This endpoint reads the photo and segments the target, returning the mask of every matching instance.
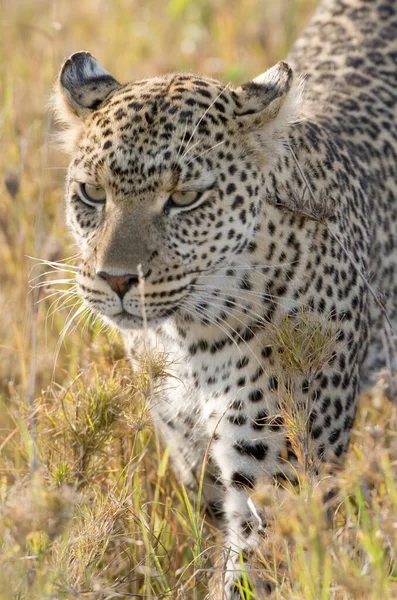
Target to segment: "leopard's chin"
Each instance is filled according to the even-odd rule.
[[[152,315],[134,315],[125,310],[111,316],[103,316],[107,323],[118,329],[123,331],[149,328],[153,328],[158,326],[165,322],[169,318],[178,310],[178,307],[174,307],[159,314],[151,316]]]

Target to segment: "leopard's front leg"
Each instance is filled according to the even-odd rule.
[[[245,597],[241,590],[247,577],[254,588],[260,586],[261,590],[257,589],[258,599],[269,593],[269,583],[263,578],[256,578],[251,566],[250,558],[258,547],[260,540],[264,533],[266,524],[263,517],[253,505],[250,495],[257,482],[269,479],[280,473],[284,474],[288,472],[288,465],[280,463],[280,455],[285,439],[281,426],[276,423],[269,426],[269,419],[264,410],[256,409],[256,414],[251,417],[246,416],[244,426],[242,416],[234,421],[240,423],[237,429],[232,419],[219,423],[211,447],[211,453],[220,469],[225,490],[224,495],[224,510],[226,525],[224,546],[226,559],[223,583],[216,590],[212,590],[212,598],[219,600],[239,600]]]
[[[243,589],[254,584],[255,589],[260,585],[268,592],[268,584],[263,580],[258,579],[252,570],[251,557],[258,547],[260,539],[265,532],[263,515],[260,516],[254,507],[254,513],[250,507],[250,499],[249,490],[243,482],[238,490],[231,487],[226,491],[225,506],[225,512],[227,516],[227,529],[225,543],[225,570],[222,583],[223,595],[222,600],[239,600],[245,597]]]

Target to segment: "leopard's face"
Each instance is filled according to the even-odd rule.
[[[63,70],[63,98],[82,121],[73,146],[73,158],[68,172],[67,195],[67,218],[82,255],[78,280],[79,290],[86,304],[113,324],[124,329],[140,327],[147,321],[152,326],[192,303],[190,295],[198,279],[226,264],[243,251],[252,238],[261,202],[263,168],[268,158],[258,150],[258,136],[252,131],[264,117],[265,109],[255,110],[258,83],[243,93],[208,78],[179,74],[120,86],[87,54],[79,52],[78,59],[69,59]],[[279,112],[280,94],[274,87],[267,92],[271,95],[270,109]],[[105,100],[94,98],[100,91],[102,79],[107,84]],[[79,78],[89,75],[94,80],[79,86]],[[70,91],[70,80],[74,77],[76,90]],[[288,66],[283,68],[284,76],[290,77]],[[69,61],[71,65],[65,76],[65,68]]]

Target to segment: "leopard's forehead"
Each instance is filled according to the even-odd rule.
[[[87,119],[78,147],[74,164],[101,184],[116,177],[118,190],[132,185],[150,187],[150,181],[155,173],[157,180],[161,177],[161,173],[167,173],[166,179],[179,176],[193,156],[197,156],[209,148],[223,144],[227,137],[227,131],[233,130],[233,117],[236,106],[236,95],[229,85],[209,78],[182,73],[134,82],[121,86]],[[200,160],[194,164],[199,169]],[[187,169],[193,178],[192,169]]]
[[[212,108],[211,114],[217,115],[226,114],[232,98],[235,102],[236,95],[229,84],[225,84],[214,79],[202,76],[184,73],[176,73],[133,82],[120,86],[97,113],[112,116],[120,122],[127,117],[129,110],[138,111],[143,111],[142,118],[147,125],[151,126],[157,121],[162,124],[165,120],[160,120],[160,112],[163,116],[168,113],[174,119],[184,121],[189,120],[194,114]],[[219,123],[226,122],[219,118]]]

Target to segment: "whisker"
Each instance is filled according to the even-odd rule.
[[[183,137],[181,141],[180,145],[178,149],[177,156],[177,158],[179,158],[185,139],[185,138],[187,131],[188,122],[186,119],[185,123],[185,127]]]
[[[33,278],[29,279],[29,283],[31,283],[36,280],[46,276],[50,274],[54,274],[54,271],[70,273],[74,275],[76,274],[76,271],[68,269],[63,269],[59,268],[59,269],[52,268],[52,269],[41,273]]]
[[[63,264],[69,261],[71,261],[81,257],[83,253],[79,250],[73,254],[66,257],[59,261],[51,260],[53,261],[44,258],[36,257],[29,256],[29,258],[43,262],[45,262],[55,264]]]
[[[213,298],[218,298],[226,302],[229,300],[233,300],[236,298],[240,300],[245,301],[247,304],[254,305],[260,308],[263,308],[263,303],[259,301],[256,295],[251,298],[240,294],[236,294],[234,289],[230,287],[230,290],[225,290],[216,286],[208,286],[204,284],[191,284],[190,287],[195,288],[195,292],[200,298],[202,291],[207,292],[208,295]],[[262,299],[262,295],[258,295],[260,301]]]
[[[45,320],[45,334],[47,339],[48,333],[48,323],[51,318],[51,329],[54,325],[54,317],[55,313],[60,311],[64,309],[69,309],[69,315],[71,311],[80,304],[79,298],[66,298],[59,307],[55,303],[58,301],[53,302],[51,306],[55,304],[53,309],[50,313],[48,310]]]
[[[238,318],[236,315],[233,315],[234,319],[238,321],[245,328],[249,328],[255,325],[253,324],[255,323],[247,323]],[[223,305],[217,305],[212,302],[207,301],[206,304],[209,306],[213,306],[214,308],[221,309]],[[215,297],[210,297],[212,301],[216,300],[220,302],[224,301],[220,298]],[[261,346],[262,342],[254,333],[254,337],[255,337]],[[257,316],[254,312],[253,314],[256,320],[258,319],[258,314]],[[232,329],[231,324],[226,321],[222,320],[226,323],[228,323],[229,327]],[[219,316],[214,315],[215,319],[220,318]],[[263,320],[263,317],[259,317],[259,320]],[[235,330],[234,330],[237,335],[239,335],[237,331]],[[237,308],[235,312],[239,312]],[[263,321],[264,325],[267,321]]]
[[[109,324],[103,321],[101,322],[101,326],[97,333],[98,333],[98,335],[102,334],[104,332],[108,333],[108,335],[111,335],[113,339],[114,342],[116,334],[116,329],[115,329]],[[96,321],[95,319],[94,324]]]
[[[189,149],[187,150],[186,151],[183,156],[185,156],[191,152],[194,148],[202,143],[202,141],[204,140],[200,139],[198,141],[191,145]]]
[[[205,110],[195,126],[189,139],[187,143],[187,146],[185,151],[181,158],[183,158],[190,149],[189,150],[189,145],[193,138],[200,124],[209,111],[224,92],[226,91],[230,84],[230,82],[228,82],[221,91],[210,104],[206,110]]]
[[[282,308],[285,307],[283,303],[278,301],[281,300],[290,301],[294,303],[299,306],[303,306],[305,304],[303,301],[287,296],[277,296],[269,293],[265,291],[260,292],[256,292],[251,290],[243,290],[244,296],[240,294],[236,294],[237,289],[233,287],[218,286],[199,283],[190,284],[191,287],[195,287],[199,286],[203,289],[216,290],[219,296],[221,294],[229,296],[229,295],[233,295],[238,298],[242,299],[246,296],[252,296],[258,298],[262,300],[265,299],[269,300],[273,302]]]
[[[47,300],[56,295],[62,297],[63,295],[73,293],[69,290],[66,290],[60,289],[58,290],[52,290],[51,293],[46,296],[43,297],[36,301],[36,304],[39,304]]]
[[[191,302],[186,299],[184,299],[180,306],[191,306],[190,310],[193,315],[201,321],[203,318],[220,329],[225,335],[236,347],[238,351],[242,354],[242,352],[237,343],[233,338],[231,334],[224,328],[211,316],[205,313],[205,312],[202,308],[202,315],[197,308],[195,304]],[[189,315],[189,311],[188,312]]]
[[[79,258],[81,258],[81,252],[66,258],[61,261],[53,261],[42,258],[34,257],[30,255],[24,255],[28,258],[36,262],[33,266],[34,267],[42,265],[50,266],[54,268],[61,267],[67,267],[78,270],[78,267],[74,265],[68,264],[68,261],[74,261]]]
[[[38,289],[53,286],[51,285],[64,284],[73,284],[75,283],[75,279],[71,278],[65,278],[63,279],[45,280],[45,281],[37,283],[31,286],[30,285],[30,290]]]
[[[73,311],[74,307],[69,311],[69,314],[65,324],[61,332],[56,346],[54,360],[54,364],[52,378],[53,380],[55,376],[55,370],[59,355],[62,344],[73,322],[82,312],[87,310],[87,307],[85,305],[81,305],[70,317],[71,312]]]
[[[203,294],[198,294],[197,300],[200,302],[202,299],[205,303],[207,299],[216,300],[223,303],[223,305],[218,306],[225,309],[229,308],[225,306],[225,302],[234,306],[236,311],[242,315],[246,315],[248,314],[255,318],[255,320],[259,321],[263,321],[263,324],[267,323],[265,316],[255,312],[251,308],[252,304],[257,306],[263,308],[263,305],[253,301],[249,301],[249,306],[237,302],[233,299],[229,298],[224,298],[217,296],[212,295],[209,291],[206,296],[201,295]]]
[[[254,263],[250,265],[235,265],[231,262],[230,266],[224,267],[225,268],[236,270],[251,270],[260,269],[267,270],[280,268],[287,267],[291,266],[297,263],[298,261],[289,262],[271,265],[265,264],[260,264]],[[230,277],[230,275],[209,274],[208,277]],[[204,270],[199,272],[201,273],[205,271]]]
[[[197,159],[198,158],[204,155],[212,150],[217,147],[224,144],[225,142],[225,140],[221,141],[216,144],[205,150],[187,162],[186,165],[187,166]]]
[[[92,313],[91,318],[91,323],[90,323],[93,328],[96,325],[97,321],[101,320],[102,317],[101,317],[100,313]],[[102,321],[102,324],[104,324],[104,321]],[[102,327],[101,328],[102,330]]]
[[[62,296],[54,301],[50,306],[47,312],[47,318],[50,318],[55,312],[63,310],[66,307],[69,300],[73,300],[77,298],[79,298],[79,294],[77,292],[72,294],[67,294],[65,299],[63,296]],[[62,303],[58,306],[57,304],[63,299]],[[54,306],[53,310],[51,310],[53,306]]]
[[[82,321],[84,319],[85,319],[85,323],[83,327],[82,332],[83,332],[87,324],[87,330],[88,328],[89,322],[91,315],[90,309],[86,306],[86,310],[82,312],[82,313],[74,324],[72,328],[69,332],[71,336],[76,330]]]
[[[255,353],[251,347],[247,342],[240,334],[237,330],[232,327],[228,322],[218,316],[215,321],[215,323],[213,319],[208,318],[208,313],[205,309],[201,309],[205,318],[206,318],[216,326],[227,334],[224,329],[220,326],[218,320],[228,326],[235,336],[238,337],[247,348],[249,352],[260,367],[264,367],[261,363]],[[227,338],[232,339],[238,349],[240,356],[242,353],[241,349],[235,340],[228,335]],[[247,325],[241,321],[236,317],[237,320],[241,322],[244,326],[244,328],[247,328]],[[258,340],[261,345],[262,343],[260,339],[254,334],[254,337]]]

